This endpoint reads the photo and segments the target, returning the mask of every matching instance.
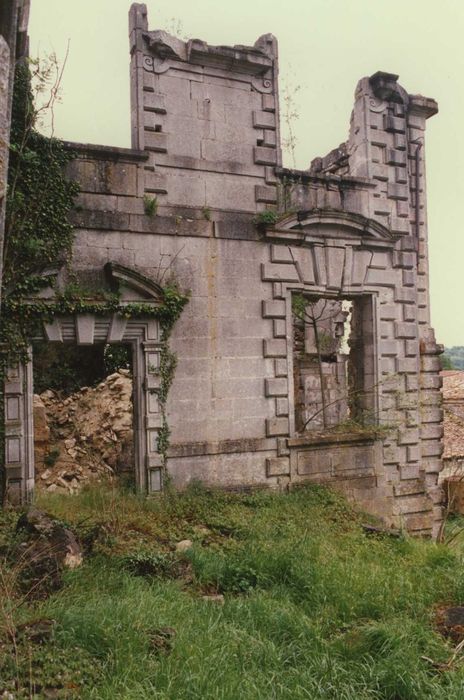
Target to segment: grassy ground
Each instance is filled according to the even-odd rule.
[[[109,489],[83,492],[79,497],[42,497],[39,505],[74,527],[83,537],[98,523],[101,530],[95,547],[81,568],[66,573],[64,587],[46,599],[22,602],[14,592],[3,598],[4,618],[11,612],[16,624],[37,618],[56,620],[54,640],[43,644],[18,640],[16,652],[8,641],[0,644],[0,693],[16,679],[24,690],[11,697],[74,697],[105,700],[169,698],[173,700],[370,699],[411,700],[464,698],[464,666],[458,657],[449,671],[439,667],[453,656],[453,646],[433,629],[438,606],[464,603],[464,569],[459,550],[415,540],[366,537],[361,527],[363,517],[336,495],[318,486],[284,495],[261,493],[246,495],[208,494],[200,490],[150,501]],[[11,536],[12,514],[2,516],[0,533],[5,541]],[[187,538],[193,540],[193,548],[182,555],[174,553],[175,542]],[[201,597],[222,592],[224,605]],[[3,581],[8,580],[9,568],[4,564]]]

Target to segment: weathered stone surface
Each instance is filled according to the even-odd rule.
[[[108,261],[118,262],[161,284],[172,280],[191,293],[188,305],[174,327],[170,341],[179,361],[165,411],[172,439],[166,468],[180,489],[195,479],[232,488],[254,485],[278,487],[307,479],[333,484],[395,526],[426,534],[436,530],[441,513],[436,485],[441,453],[439,353],[430,324],[428,301],[424,148],[418,149],[416,139],[435,109],[433,101],[407,94],[391,73],[378,72],[357,85],[349,138],[303,171],[281,169],[276,40],[268,34],[253,47],[215,47],[196,39],[188,44],[161,31],[149,32],[145,9],[136,4],[131,11],[132,129],[134,150],[81,145],[68,173],[80,181],[82,210],[72,214],[76,227],[75,268],[99,276]],[[59,468],[38,469],[41,485],[57,490],[76,480],[81,451],[88,443],[111,471],[115,452],[102,453],[100,425],[92,419],[94,435],[73,427],[68,414],[50,397],[43,401],[61,430]],[[336,297],[350,305],[352,318],[348,353],[341,352],[343,318],[327,325],[323,353],[306,331],[298,338],[291,309],[295,293],[325,304]],[[143,462],[140,473],[160,468],[160,457],[155,448],[162,420],[155,378],[138,367],[135,424]],[[378,422],[388,424],[363,439],[354,429],[351,440],[329,431],[310,445],[303,444],[309,426],[297,423],[302,400],[311,423],[327,428],[317,404],[321,386],[326,386],[334,428],[343,415],[349,425],[361,412],[369,413],[368,427]],[[19,379],[6,386],[10,488],[21,491],[26,472]],[[130,413],[116,414],[105,404],[108,445],[132,441]],[[72,321],[82,343],[101,342],[101,321],[82,318]],[[47,325],[48,340],[65,342],[65,325]],[[111,341],[127,338],[125,326],[112,321]],[[156,214],[145,213],[143,196],[156,197]],[[348,401],[348,387],[355,385],[363,401]],[[145,333],[142,351],[150,353],[150,342],[160,339]],[[322,373],[313,370],[320,361]]]

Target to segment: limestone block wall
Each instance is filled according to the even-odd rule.
[[[148,31],[146,5],[134,3],[130,11],[131,82],[132,114],[132,146],[145,151],[150,155],[144,167],[145,191],[149,196],[156,196],[161,207],[178,206],[254,212],[276,202],[276,179],[273,168],[281,163],[277,90],[277,41],[270,35],[261,36],[253,46],[215,47],[196,39],[184,42],[161,31]]]
[[[27,32],[30,1],[26,0],[4,0],[0,5],[0,256],[2,258],[5,214],[5,203],[9,154],[11,112],[16,61],[27,55],[28,51],[28,41]],[[2,278],[2,270],[0,265],[0,283]]]
[[[390,524],[423,534],[435,533],[441,518],[441,492],[436,483],[441,464],[442,422],[438,352],[429,318],[424,146],[425,119],[437,110],[434,101],[407,94],[392,74],[379,73],[359,81],[348,141],[323,158],[316,159],[307,171],[282,170],[279,137],[276,41],[267,34],[252,47],[213,47],[195,39],[185,43],[163,32],[149,31],[144,4],[131,6],[130,29],[133,149],[69,144],[77,154],[68,171],[82,186],[73,220],[76,230],[73,265],[79,275],[99,280],[108,261],[121,264],[161,285],[172,280],[192,295],[170,338],[179,361],[166,410],[172,437],[167,467],[175,485],[182,488],[194,479],[223,487],[264,486],[283,489],[307,481],[331,483]],[[309,299],[350,300],[356,310],[356,337],[360,348],[356,371],[372,417],[370,431],[299,431],[295,418],[294,333],[292,302],[297,293]],[[263,208],[275,208],[279,198],[278,220],[274,226],[257,225],[253,217]],[[147,198],[157,200],[155,210],[147,211]],[[147,474],[140,474],[139,484],[149,483]]]

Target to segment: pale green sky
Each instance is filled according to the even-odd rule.
[[[464,163],[464,2],[460,0],[236,0],[229,2],[214,0],[147,0],[149,27],[171,29],[180,22],[182,35],[203,39],[212,44],[252,44],[260,34],[271,32],[279,39],[281,85],[286,81],[302,87],[297,93],[299,118],[295,125],[298,144],[297,167],[306,168],[315,156],[324,154],[346,139],[355,86],[360,77],[382,70],[400,74],[400,83],[409,91],[437,99],[441,112],[429,121],[426,142],[429,214],[432,316],[438,341],[450,345],[464,345],[464,226],[459,216],[464,199],[464,178],[458,163]],[[130,147],[129,72],[127,25],[128,0],[32,0],[30,28],[31,53],[56,51],[63,58],[69,38],[70,50],[62,85],[62,102],[55,110],[55,135],[71,140]]]

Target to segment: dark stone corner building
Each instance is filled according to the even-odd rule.
[[[80,182],[79,206],[72,216],[76,231],[73,266],[85,277],[103,278],[105,269],[120,286],[124,299],[157,303],[155,283],[172,276],[191,296],[170,338],[179,359],[166,410],[172,437],[166,467],[175,487],[183,488],[193,479],[224,488],[262,486],[278,489],[309,482],[330,483],[389,524],[422,534],[435,534],[442,518],[441,491],[437,484],[442,452],[442,418],[439,367],[439,348],[430,325],[424,147],[426,120],[438,112],[435,100],[407,93],[394,75],[379,71],[357,83],[347,141],[303,171],[283,169],[280,140],[277,39],[263,34],[253,46],[211,46],[197,39],[185,42],[162,31],[149,30],[145,4],[133,4],[128,17],[131,61],[132,149],[72,144],[77,154],[69,174]],[[60,318],[44,327],[44,338],[52,343],[129,343],[133,346],[136,471],[139,488],[148,492],[162,489],[161,461],[156,446],[162,417],[155,393],[161,334],[156,320],[80,315]],[[33,486],[30,367],[13,368],[6,390],[7,466],[12,487],[25,495]]]

